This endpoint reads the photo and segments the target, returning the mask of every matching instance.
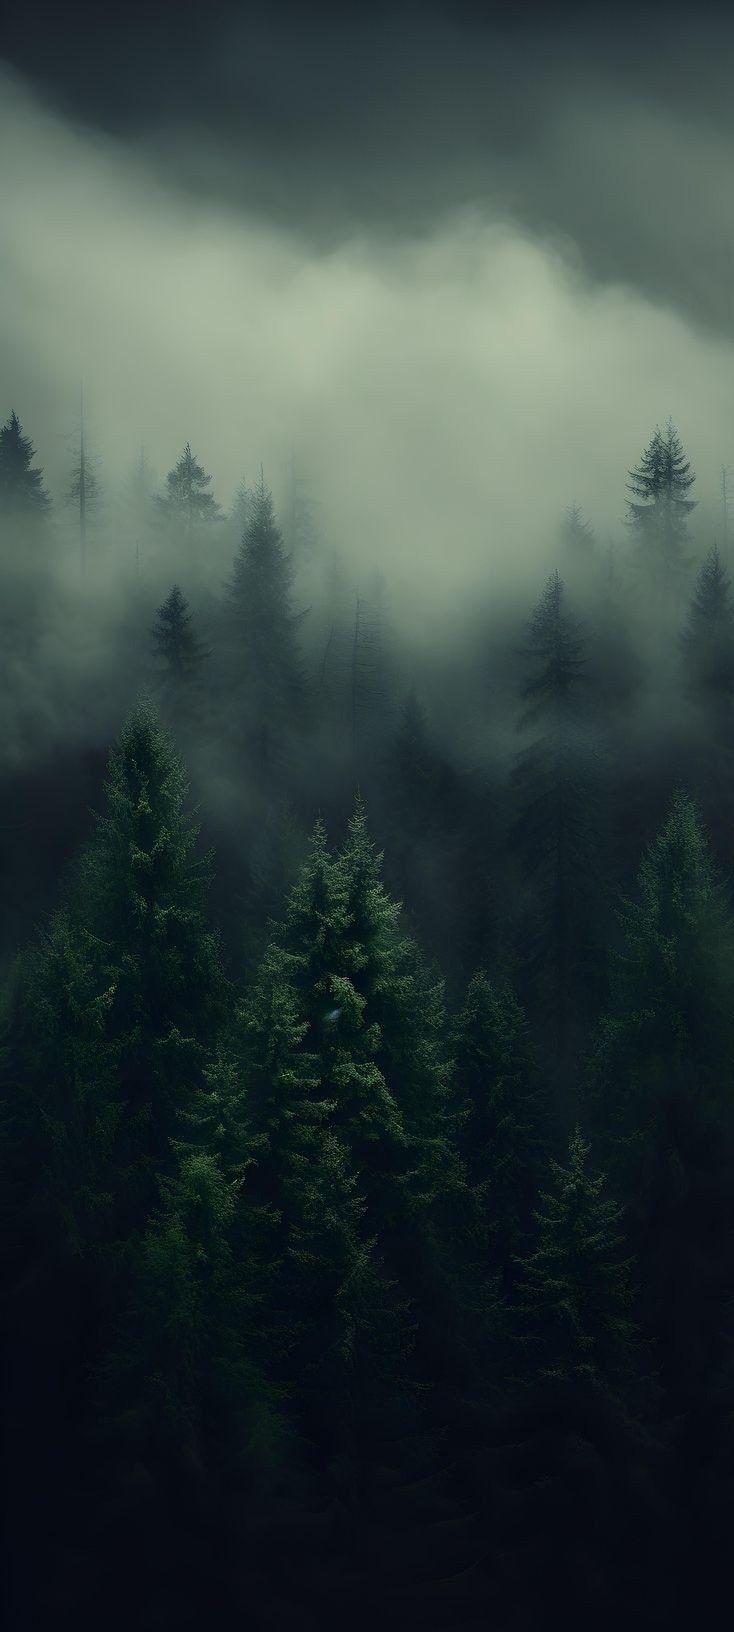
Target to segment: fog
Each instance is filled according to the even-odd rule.
[[[1,335],[6,412],[15,407],[36,446],[54,497],[61,496],[83,376],[89,432],[108,485],[123,477],[141,444],[161,479],[188,440],[213,476],[213,492],[227,506],[243,473],[250,479],[261,463],[278,500],[293,446],[320,502],[322,527],[355,558],[387,568],[403,603],[419,594],[442,599],[517,574],[531,585],[562,511],[575,498],[603,536],[620,534],[625,476],[655,424],[672,414],[699,475],[697,524],[705,539],[716,526],[720,466],[730,457],[734,382],[731,344],[627,283],[592,276],[572,238],[535,231],[481,201],[438,210],[430,225],[389,235],[357,225],[327,248],[263,214],[175,186],[168,172],[113,139],[59,118],[18,78],[3,76],[0,140],[14,162],[4,170]],[[579,110],[570,110],[557,161],[567,165],[571,147],[602,177],[604,169],[604,115],[597,110],[595,151],[573,126]],[[627,227],[643,214],[655,232],[660,189],[650,212],[634,189],[626,201]],[[622,138],[653,164],[657,149],[631,125]]]

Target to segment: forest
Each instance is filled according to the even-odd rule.
[[[0,1117],[3,1590],[7,1627],[195,1629],[460,1628],[468,1632],[713,1625],[727,1596],[734,1475],[734,608],[724,482],[719,540],[696,528],[695,453],[664,418],[619,474],[620,538],[604,542],[576,503],[549,525],[543,566],[530,595],[495,539],[493,576],[445,620],[407,620],[389,579],[343,547],[295,454],[274,491],[256,464],[225,505],[189,443],[158,485],[141,450],[123,483],[105,483],[82,418],[64,492],[51,496],[30,428],[12,410],[0,430],[2,867]]]

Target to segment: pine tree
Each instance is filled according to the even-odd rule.
[[[595,547],[595,534],[593,526],[585,520],[579,505],[575,502],[569,506],[564,517],[561,532],[561,545],[568,556],[570,562],[574,560],[580,564],[588,564],[593,555]]]
[[[300,658],[296,631],[299,620],[292,608],[292,570],[275,517],[272,496],[261,477],[227,590],[225,621],[228,666],[242,718],[241,732],[260,774],[274,774],[282,759],[288,733],[301,716]]]
[[[87,535],[88,523],[99,509],[101,497],[101,487],[96,471],[96,460],[90,455],[87,442],[83,403],[83,397],[80,397],[80,425],[78,450],[74,458],[67,495],[67,503],[74,506],[78,518],[80,547],[80,561],[82,573],[87,569]]]
[[[678,792],[660,834],[649,847],[640,869],[637,901],[625,903],[621,918],[624,947],[613,963],[610,1008],[600,1032],[591,1067],[592,1093],[600,1130],[607,1141],[615,1185],[628,1210],[633,1243],[639,1261],[646,1323],[657,1341],[669,1386],[685,1390],[704,1375],[719,1342],[719,1298],[731,1272],[730,1235],[734,1119],[728,1086],[734,1062],[733,992],[734,988],[734,928],[725,892],[712,864],[696,808],[686,793]]]
[[[238,540],[241,539],[250,519],[253,501],[253,495],[243,476],[238,486],[230,513],[230,518]]]
[[[209,489],[212,479],[205,471],[187,443],[179,460],[166,477],[166,494],[158,500],[162,510],[170,520],[182,523],[187,531],[199,524],[216,520],[221,516],[221,510]]]
[[[201,665],[209,655],[197,638],[193,626],[193,617],[178,585],[174,585],[168,597],[158,609],[152,634],[154,654],[158,662],[161,680],[165,688],[180,691],[182,687],[188,688],[199,674]]]
[[[147,570],[149,553],[154,544],[156,515],[161,506],[155,495],[155,480],[144,449],[142,445],[138,454],[122,483],[118,493],[118,503],[121,521],[126,533],[130,566],[138,580]]]
[[[567,1168],[551,1161],[552,1188],[541,1194],[541,1207],[535,1214],[539,1234],[534,1252],[520,1261],[521,1282],[518,1293],[518,1315],[531,1362],[538,1376],[563,1381],[579,1379],[609,1387],[632,1372],[635,1340],[630,1314],[632,1299],[630,1272],[620,1207],[602,1195],[605,1179],[586,1170],[590,1149],[577,1127],[570,1137]]]
[[[657,427],[638,465],[629,472],[628,490],[632,496],[628,501],[628,524],[639,540],[640,558],[665,609],[676,603],[679,597],[682,578],[687,566],[687,519],[697,502],[686,497],[695,480],[695,475],[686,457],[677,432],[669,419],[664,433]]]
[[[50,498],[43,484],[43,471],[31,463],[36,455],[31,440],[24,434],[17,415],[14,410],[0,430],[0,509],[5,517],[40,517],[46,512],[50,504]]]
[[[712,711],[719,729],[725,729],[729,722],[734,691],[734,608],[730,578],[715,544],[708,553],[699,573],[687,620],[681,635],[681,651],[687,682],[694,697]]]
[[[61,913],[31,955],[19,995],[18,1050],[24,1076],[24,1112],[36,1134],[27,1141],[28,1159],[39,1175],[54,1173],[52,1202],[81,1253],[141,1229],[157,1195],[157,1179],[170,1165],[173,1140],[202,1089],[207,1055],[220,1020],[224,989],[216,942],[205,921],[210,859],[196,856],[197,831],[184,809],[184,771],[151,708],[143,703],[129,718],[110,757],[105,807],[74,869]],[[36,1022],[39,1013],[49,1017],[42,1028]]]
[[[453,1040],[456,1065],[456,1090],[461,1116],[461,1150],[478,1214],[478,1231],[485,1260],[499,1276],[504,1293],[511,1291],[515,1270],[514,1260],[527,1242],[532,1212],[545,1164],[549,1132],[548,1110],[540,1087],[538,1067],[530,1045],[524,1017],[510,988],[494,986],[481,969],[472,977],[454,1027]]]
[[[511,831],[511,844],[519,855],[529,896],[527,919],[521,938],[522,978],[528,1001],[547,1026],[556,1058],[560,1062],[574,1039],[584,1009],[584,972],[591,973],[592,915],[597,886],[593,861],[592,829],[595,770],[593,752],[584,716],[585,648],[581,634],[566,610],[564,588],[558,573],[552,575],[530,621],[528,652],[536,668],[522,690],[527,706],[519,721],[519,730],[534,731],[534,741],[519,756],[511,780],[516,812]]]

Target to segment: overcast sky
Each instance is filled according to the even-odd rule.
[[[349,26],[336,6],[115,6],[19,8],[6,25],[0,101],[3,414],[16,406],[54,483],[59,485],[82,372],[91,422],[108,473],[124,470],[142,440],[162,474],[190,438],[226,503],[238,479],[262,460],[277,490],[292,442],[309,465],[335,531],[411,572],[417,556],[439,577],[519,552],[531,562],[564,506],[576,497],[602,529],[620,530],[626,472],[657,422],[672,414],[697,469],[705,524],[714,526],[719,466],[734,461],[733,301],[734,173],[733,25],[712,8],[600,9],[591,24],[571,7],[373,6]]]

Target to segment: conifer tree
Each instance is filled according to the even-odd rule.
[[[199,524],[217,520],[222,513],[210,489],[212,476],[207,474],[187,443],[179,460],[166,477],[166,492],[159,500],[162,511],[172,521],[179,522],[189,531]]]
[[[90,454],[87,441],[82,397],[80,404],[80,425],[78,450],[74,457],[67,494],[67,503],[74,506],[78,519],[80,547],[80,561],[82,573],[86,570],[88,541],[87,537],[88,523],[99,509],[101,498],[101,488],[95,467],[97,462]]]
[[[43,471],[33,464],[35,450],[30,439],[24,433],[17,415],[14,410],[0,430],[0,507],[5,517],[40,517],[48,510],[50,498],[43,484]]]
[[[734,1122],[729,1084],[734,1060],[734,927],[724,889],[712,864],[696,808],[686,793],[678,792],[661,831],[649,847],[640,869],[637,901],[625,903],[621,917],[624,946],[612,965],[611,1003],[592,1059],[591,1078],[600,1132],[606,1137],[615,1187],[627,1206],[634,1249],[639,1260],[644,1310],[649,1330],[657,1337],[669,1386],[684,1390],[712,1361],[718,1341],[720,1295],[730,1273],[731,1189]]]
[[[603,1195],[605,1179],[587,1171],[589,1148],[577,1126],[569,1141],[567,1167],[551,1161],[551,1188],[541,1194],[541,1205],[535,1215],[539,1233],[534,1251],[519,1262],[521,1281],[518,1292],[518,1313],[531,1364],[537,1375],[561,1381],[584,1380],[608,1387],[632,1373],[635,1337],[630,1315],[632,1299],[630,1272],[620,1207]]]
[[[253,496],[252,508],[227,589],[225,623],[229,671],[241,713],[240,734],[245,740],[253,761],[261,774],[272,774],[279,767],[289,729],[298,721],[301,710],[300,661],[296,631],[299,620],[292,608],[292,570],[275,517],[272,496],[262,476]]]
[[[700,570],[681,639],[682,657],[687,681],[693,696],[711,710],[719,732],[728,726],[734,694],[734,608],[730,577],[721,559],[718,547],[713,545]]]
[[[478,1227],[485,1261],[500,1278],[504,1292],[510,1291],[516,1270],[514,1261],[526,1243],[533,1209],[545,1164],[549,1132],[548,1114],[522,1011],[509,988],[495,986],[481,969],[472,977],[454,1027],[453,1041],[456,1066],[456,1090],[461,1117],[460,1147],[477,1209]]]
[[[241,539],[250,519],[253,500],[253,495],[243,476],[238,486],[230,513],[230,518],[238,540]]]
[[[687,520],[696,503],[687,496],[696,479],[675,428],[669,419],[664,432],[657,427],[637,466],[629,472],[628,524],[638,539],[641,563],[647,572],[665,609],[669,609],[679,598],[682,578],[687,566]]]
[[[184,771],[149,705],[141,704],[126,723],[110,756],[105,808],[77,862],[60,916],[32,954],[19,996],[18,1049],[24,1064],[24,1112],[38,1131],[38,1142],[29,1141],[28,1157],[40,1174],[57,1169],[61,1153],[64,1171],[54,1188],[58,1217],[78,1218],[98,1189],[105,1195],[106,1221],[87,1226],[79,1251],[142,1228],[157,1194],[157,1178],[171,1165],[171,1143],[202,1088],[207,1055],[220,1019],[224,988],[215,939],[205,923],[210,861],[196,854],[197,830],[184,810]],[[98,1166],[98,1178],[67,1179],[75,1164]],[[39,1028],[34,1017],[48,1014],[48,1025]]]
[[[569,564],[574,561],[578,564],[588,564],[593,555],[595,547],[595,534],[593,526],[585,520],[578,504],[574,501],[566,511],[561,530],[561,545],[569,560]]]
[[[193,616],[177,583],[165,601],[158,609],[152,634],[154,655],[158,663],[161,681],[168,690],[172,688],[180,693],[182,687],[188,688],[199,674],[201,665],[209,655],[197,638],[193,626]]]
[[[561,1060],[574,1038],[583,1009],[584,969],[590,970],[593,898],[597,892],[593,861],[592,830],[594,758],[585,718],[584,698],[586,662],[584,640],[566,609],[564,586],[557,572],[550,579],[530,621],[528,651],[535,667],[522,692],[527,705],[517,726],[535,738],[518,757],[511,782],[516,811],[510,839],[520,858],[530,901],[520,946],[523,984],[536,1013],[545,1020],[556,1057]]]

